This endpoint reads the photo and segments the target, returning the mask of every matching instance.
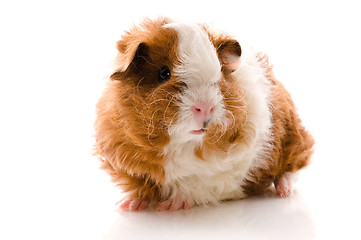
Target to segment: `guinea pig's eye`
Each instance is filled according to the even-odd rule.
[[[170,79],[171,75],[170,69],[166,66],[164,66],[160,68],[159,73],[158,80],[161,84],[162,83]]]

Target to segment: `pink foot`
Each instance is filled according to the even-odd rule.
[[[164,201],[157,204],[156,209],[158,211],[174,211],[182,209],[187,210],[191,208],[191,204],[187,201],[183,201],[179,200],[170,199],[165,201]]]
[[[117,203],[119,207],[121,210],[130,211],[137,211],[144,210],[147,206],[148,205],[147,201],[144,200],[139,198],[134,198],[132,199],[127,199],[121,200],[121,201]]]
[[[285,173],[279,177],[277,177],[274,184],[275,184],[276,191],[277,191],[281,198],[287,198],[291,196],[293,191],[293,177],[292,173],[288,172]]]

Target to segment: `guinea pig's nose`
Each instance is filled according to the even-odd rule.
[[[194,104],[192,107],[192,111],[196,121],[202,126],[207,125],[213,114],[214,112],[215,107],[214,104],[206,102],[199,102],[201,103]],[[207,124],[205,124],[206,122]]]

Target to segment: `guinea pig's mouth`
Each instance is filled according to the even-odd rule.
[[[201,128],[203,129],[195,130],[190,131],[190,133],[196,135],[200,135],[206,132],[206,129],[205,128]]]

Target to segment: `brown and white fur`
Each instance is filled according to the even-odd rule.
[[[281,197],[288,197],[292,192],[292,183],[295,173],[308,164],[313,151],[314,140],[302,125],[291,98],[280,82],[275,79],[267,57],[239,44],[235,39],[225,33],[214,33],[203,25],[175,21],[165,18],[160,18],[155,20],[146,20],[138,26],[125,33],[121,40],[117,42],[118,55],[115,69],[109,79],[108,85],[97,106],[96,133],[96,152],[102,162],[102,168],[108,171],[113,181],[127,193],[127,197],[120,202],[119,207],[126,210],[141,210],[151,203],[155,203],[158,210],[168,210],[187,209],[194,205],[213,205],[225,200],[240,199],[261,192],[274,183],[277,191]],[[169,79],[159,81],[161,72],[166,66],[169,70]]]

